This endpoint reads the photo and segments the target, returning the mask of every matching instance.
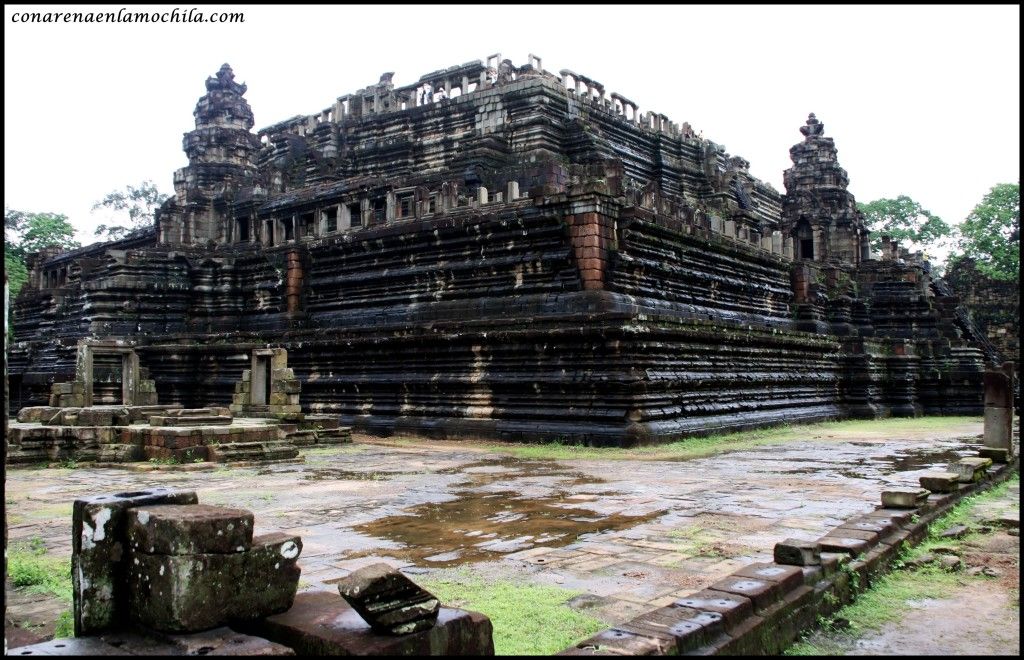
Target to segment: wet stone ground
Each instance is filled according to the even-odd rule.
[[[747,563],[770,560],[774,543],[787,537],[815,539],[851,515],[872,510],[886,486],[916,486],[920,474],[977,451],[981,420],[887,438],[878,434],[810,435],[806,441],[757,448],[688,461],[640,460],[519,460],[469,444],[432,442],[394,443],[356,435],[354,445],[305,452],[305,464],[281,464],[264,467],[140,472],[120,468],[8,469],[6,487],[10,542],[41,537],[50,556],[71,557],[71,501],[84,495],[160,486],[197,489],[201,503],[250,508],[255,514],[255,532],[285,531],[303,536],[301,588],[332,588],[331,583],[363,565],[384,560],[413,574],[469,571],[482,578],[561,586],[586,592],[572,603],[612,625],[704,587]]]

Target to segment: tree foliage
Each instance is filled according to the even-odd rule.
[[[916,201],[904,194],[894,199],[880,199],[864,204],[858,204],[858,209],[864,214],[868,228],[872,233],[871,246],[876,250],[880,249],[882,235],[887,235],[912,250],[930,251],[940,246],[943,240],[952,235],[952,227],[938,216],[925,209]]]
[[[26,212],[5,208],[5,224],[4,228],[5,240],[5,272],[7,273],[11,296],[15,296],[27,279],[27,271],[25,260],[28,255],[48,247],[59,247],[63,249],[72,249],[81,246],[74,238],[75,231],[65,215],[51,212]]]
[[[152,181],[147,180],[136,186],[128,185],[122,190],[116,190],[109,193],[102,199],[93,205],[92,210],[106,209],[121,214],[122,220],[127,214],[127,221],[112,225],[100,224],[95,231],[95,235],[108,240],[114,240],[122,237],[130,232],[153,224],[155,212],[169,196],[160,192]]]
[[[975,260],[978,270],[994,279],[1013,280],[1018,278],[1020,266],[1019,240],[1020,236],[1020,200],[1019,183],[995,185],[960,225],[958,246],[964,255]]]

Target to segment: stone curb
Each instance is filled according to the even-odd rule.
[[[620,626],[611,627],[556,654],[561,655],[779,655],[806,630],[814,627],[819,616],[829,616],[854,600],[857,592],[885,573],[903,548],[916,545],[927,537],[929,525],[966,496],[982,492],[1006,480],[1019,470],[1019,457],[1014,457],[1010,463],[992,465],[981,480],[960,484],[955,493],[930,493],[923,504],[912,508],[889,509],[878,505],[875,511],[848,519],[820,539],[835,551],[792,553],[796,557],[821,562],[814,565],[750,564],[718,582],[669,606],[647,612]]]

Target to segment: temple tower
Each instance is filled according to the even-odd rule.
[[[175,194],[157,213],[162,244],[198,244],[210,241],[223,242],[231,222],[230,210],[239,189],[252,186],[256,174],[255,155],[261,145],[257,136],[249,130],[254,126],[253,112],[243,96],[247,89],[245,84],[236,83],[230,65],[224,64],[217,73],[206,80],[207,93],[199,99],[194,112],[196,129],[184,135],[183,147],[190,164],[174,173]]]
[[[784,235],[793,238],[795,258],[854,265],[868,259],[868,234],[862,214],[857,210],[855,198],[847,189],[849,181],[847,173],[839,164],[833,138],[823,136],[824,125],[811,112],[805,125],[799,129],[805,137],[804,141],[793,146],[790,153],[794,166],[784,172],[785,193],[782,205],[782,228]]]

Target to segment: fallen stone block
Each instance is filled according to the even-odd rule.
[[[1011,456],[1010,450],[1005,448],[989,447],[984,447],[979,449],[978,453],[980,458],[986,458],[991,460],[996,464],[1002,464],[1009,463]]]
[[[939,559],[939,564],[942,569],[953,572],[961,570],[963,566],[963,561],[958,556],[946,555]]]
[[[339,594],[376,630],[393,634],[406,634],[426,629],[434,625],[440,605],[438,599],[416,584],[396,569],[385,563],[378,563],[358,569],[338,582]]]
[[[984,478],[988,467],[992,466],[992,460],[988,458],[978,458],[963,458],[956,462],[949,465],[949,471],[957,474],[961,483],[972,483],[980,481]]]
[[[173,555],[208,553],[228,553],[241,552],[251,547],[253,530],[253,512],[246,510],[198,504],[183,505],[149,505],[128,510],[128,541],[131,548],[148,554]]]
[[[439,609],[435,625],[427,629],[407,635],[396,636],[376,633],[353,608],[334,591],[307,591],[296,595],[294,603],[290,609],[262,620],[239,624],[241,630],[264,637],[294,649],[298,655],[368,655],[391,656],[416,655],[494,655],[492,628],[489,618],[481,614],[443,607]]]
[[[957,492],[959,487],[959,475],[954,472],[935,472],[922,475],[919,479],[921,487],[932,492],[941,493],[950,493]]]
[[[774,561],[778,564],[798,566],[813,566],[820,565],[820,545],[815,541],[807,541],[795,539],[787,539],[776,544],[774,548]]]
[[[927,503],[929,491],[923,488],[893,488],[882,492],[881,499],[883,507],[900,508],[917,508]]]
[[[226,554],[161,555],[133,551],[129,553],[128,588],[132,619],[139,624],[163,632],[192,632],[205,630],[231,622],[255,619],[286,611],[294,600],[300,572],[297,562],[301,549],[301,538],[281,533],[276,533],[254,538],[250,550]]]
[[[916,568],[936,561],[936,555],[929,553],[924,553],[918,557],[905,562],[905,567],[910,568]]]
[[[972,531],[967,525],[955,525],[943,531],[939,534],[939,538],[948,539],[959,539],[964,537]]]
[[[101,631],[127,620],[128,593],[125,584],[126,567],[124,563],[127,539],[126,530],[128,508],[157,503],[178,504],[195,504],[197,500],[195,491],[177,491],[161,488],[155,488],[109,495],[99,495],[75,500],[73,505],[72,554],[72,576],[74,599],[74,627],[76,636]]]

